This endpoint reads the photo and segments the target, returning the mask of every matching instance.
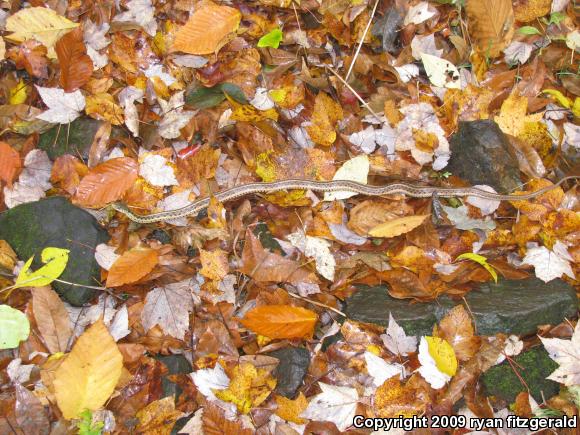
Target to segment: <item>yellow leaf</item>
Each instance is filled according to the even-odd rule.
[[[86,106],[85,110],[88,115],[96,119],[105,120],[114,125],[122,125],[124,121],[124,113],[122,108],[116,104],[112,95],[105,93],[94,95],[86,96]]]
[[[10,90],[9,104],[13,105],[20,104],[24,103],[27,99],[29,88],[21,78],[18,83]]]
[[[469,24],[469,33],[474,46],[475,51],[487,57],[497,57],[501,52],[510,42],[514,33],[514,14],[511,0],[489,0],[485,1],[477,0],[468,0],[465,6]]]
[[[228,42],[231,40],[239,26],[241,19],[241,14],[237,9],[226,6],[219,6],[209,1],[198,3],[198,8],[190,17],[186,24],[179,29],[175,36],[175,41],[173,45],[173,50],[199,55],[210,54],[216,52]]]
[[[484,267],[490,274],[493,278],[497,284],[497,274],[493,267],[487,262],[487,258],[481,255],[473,253],[465,253],[458,256],[456,260],[468,259],[477,263]]]
[[[229,271],[228,258],[226,252],[218,248],[212,251],[207,251],[203,249],[200,249],[200,259],[202,266],[200,274],[209,279],[214,280],[220,280],[226,276]]]
[[[122,373],[123,363],[123,358],[115,342],[103,322],[99,320],[90,327],[81,335],[64,361],[56,371],[54,375],[54,386],[57,403],[65,418],[70,419],[77,418],[82,411],[86,409],[94,411],[102,407],[112,394]]]
[[[137,412],[136,417],[140,420],[135,432],[150,435],[170,435],[175,423],[183,414],[183,413],[175,409],[175,400],[172,395],[150,403],[144,408]]]
[[[80,25],[71,21],[64,17],[59,15],[51,9],[40,7],[33,7],[20,10],[9,17],[6,22],[6,31],[14,32],[5,38],[12,42],[19,43],[29,39],[34,39],[42,43],[48,49],[47,56],[56,60],[56,53],[54,49],[55,44],[60,38],[71,30]]]
[[[561,93],[560,91],[553,89],[546,89],[542,91],[542,93],[547,94],[553,97],[562,106],[569,109],[572,105],[572,101]]]
[[[436,337],[425,336],[425,338],[428,344],[429,353],[434,360],[437,367],[441,372],[453,377],[457,371],[458,363],[453,348],[446,340]]]
[[[256,174],[261,177],[263,182],[271,182],[276,180],[276,167],[270,156],[272,153],[272,151],[268,151],[261,153],[256,156]]]
[[[524,123],[526,120],[526,114],[528,106],[528,97],[524,96],[520,96],[513,92],[502,104],[499,116],[497,116],[495,120],[503,133],[514,136],[518,136],[524,127]]]
[[[422,224],[429,215],[418,215],[416,216],[407,216],[395,219],[376,226],[369,231],[369,235],[373,237],[382,237],[387,238],[394,237],[409,232]]]
[[[580,118],[580,97],[576,97],[574,101],[574,103],[572,107],[572,112],[575,117]]]
[[[335,142],[336,136],[335,126],[337,122],[343,118],[343,112],[340,105],[324,92],[320,92],[316,97],[312,118],[312,125],[305,127],[312,141],[320,145],[329,146]]]
[[[276,396],[275,398],[277,406],[275,413],[276,415],[285,420],[298,424],[304,424],[306,420],[300,418],[300,414],[308,407],[308,402],[306,398],[302,392],[300,392],[297,398],[294,400],[289,399],[283,396]]]
[[[30,267],[35,256],[29,258],[22,268],[15,282],[14,288],[27,287],[39,287],[47,285],[60,276],[66,267],[68,260],[68,255],[70,250],[52,247],[46,247],[41,254],[41,261],[46,264],[32,273]]]
[[[223,390],[213,390],[216,397],[224,401],[235,404],[239,412],[246,415],[252,408],[258,406],[266,400],[276,385],[276,379],[272,377],[266,369],[257,368],[249,363],[244,363],[237,366],[233,369],[233,375],[227,389]]]
[[[264,305],[255,308],[247,312],[245,317],[239,321],[247,328],[259,334],[275,339],[311,337],[314,331],[314,327],[317,321],[317,316],[315,312],[304,308],[285,305]]]
[[[253,105],[247,104],[249,105],[238,105],[234,109],[230,117],[231,121],[257,122],[262,121],[266,119],[270,119],[276,121],[278,120],[278,115],[277,111],[273,108],[263,111],[256,109]],[[230,100],[232,98],[227,98]]]

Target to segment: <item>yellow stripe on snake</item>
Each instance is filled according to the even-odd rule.
[[[347,180],[317,181],[290,179],[273,182],[253,183],[237,186],[217,193],[213,196],[220,202],[226,202],[243,196],[260,193],[266,193],[289,190],[309,190],[317,192],[332,192],[343,191],[370,196],[383,196],[395,194],[402,194],[416,198],[427,198],[435,195],[444,198],[470,196],[491,200],[500,201],[528,200],[539,196],[557,187],[566,181],[574,179],[580,179],[580,176],[568,176],[551,185],[530,193],[514,194],[500,194],[490,192],[473,187],[447,188],[415,185],[404,183],[392,183],[381,186],[367,185]],[[129,210],[124,204],[118,202],[112,204],[112,208],[127,216],[131,220],[138,223],[150,223],[170,220],[196,214],[208,207],[210,199],[206,197],[195,201],[182,208],[146,215],[138,215]]]

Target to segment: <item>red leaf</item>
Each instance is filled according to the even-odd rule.
[[[86,53],[86,47],[83,41],[82,31],[80,27],[68,33],[57,42],[55,48],[61,69],[60,76],[60,84],[66,92],[72,92],[78,89],[88,82],[93,73],[93,64],[91,59]]]

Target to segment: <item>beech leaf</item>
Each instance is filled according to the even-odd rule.
[[[120,286],[126,284],[134,283],[149,273],[158,263],[158,254],[156,250],[149,248],[142,248],[136,247],[126,252],[117,259],[110,268],[107,280],[107,286],[114,287]]]
[[[299,307],[284,305],[264,305],[255,308],[247,312],[244,318],[239,321],[242,325],[256,333],[273,339],[296,338],[300,338],[311,337],[314,331],[314,327],[318,319],[316,313],[310,310]]]
[[[66,92],[72,92],[85,85],[92,75],[93,65],[91,58],[86,54],[87,50],[83,40],[83,35],[81,29],[77,28],[63,36],[56,44],[55,48],[59,62],[60,68],[60,84]]]

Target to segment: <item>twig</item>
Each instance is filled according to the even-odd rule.
[[[374,112],[367,102],[358,94],[354,88],[347,83],[334,69],[328,66],[324,66],[330,71],[349,89],[361,103],[378,121],[382,123],[383,121],[376,112]]]
[[[307,302],[330,310],[346,318],[346,314],[337,309],[322,303],[306,298],[292,292],[287,291],[289,295],[293,297]]]
[[[350,65],[344,80],[348,81],[350,75],[353,69],[360,51],[369,29],[377,9],[380,0],[376,0],[375,4],[371,13],[371,15],[366,26],[362,36],[359,42],[353,58]]]

